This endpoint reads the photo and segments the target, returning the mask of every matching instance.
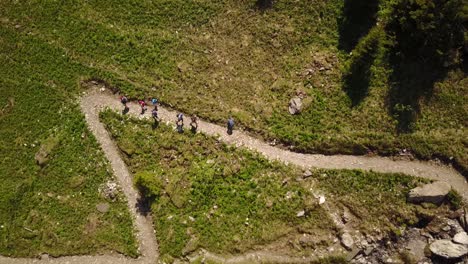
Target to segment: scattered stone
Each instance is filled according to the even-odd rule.
[[[408,253],[416,262],[424,258],[425,256],[424,251],[427,245],[427,243],[423,240],[426,240],[422,237],[417,237],[412,239],[411,239],[406,247],[406,248],[408,251]]]
[[[96,205],[96,208],[99,212],[104,213],[108,212],[108,211],[110,207],[108,203],[100,203]]]
[[[35,159],[37,164],[42,167],[46,165],[49,159],[48,158],[49,153],[42,147],[41,147],[35,155]]]
[[[305,215],[305,211],[303,210],[299,212],[298,212],[296,216],[299,217],[303,217]]]
[[[302,102],[301,98],[297,97],[295,97],[291,99],[289,103],[289,113],[293,115],[298,114],[301,112],[302,108]]]
[[[319,203],[318,201],[319,205],[320,205],[326,202],[324,201],[326,200],[324,196],[319,196]]]
[[[117,196],[118,191],[117,184],[117,183],[110,181],[109,181],[104,184],[100,186],[98,191],[99,191],[104,198],[107,198],[113,201]]]
[[[189,254],[195,251],[198,247],[198,239],[196,237],[192,237],[187,243],[184,248],[183,247],[182,253],[184,256]]]
[[[438,256],[448,259],[453,259],[460,258],[468,254],[468,247],[464,246],[465,245],[456,244],[449,240],[437,240],[432,243],[431,243],[429,248],[432,253]]]
[[[342,234],[341,238],[341,242],[342,244],[346,249],[351,250],[353,248],[354,242],[354,241],[351,235],[347,232],[346,232]]]
[[[347,254],[346,259],[349,262],[355,258],[361,251],[361,249],[357,248],[355,248]]]
[[[369,256],[372,252],[374,249],[373,247],[368,247],[364,250],[364,254],[367,256]]]
[[[303,174],[303,178],[307,178],[312,176],[312,172],[310,170],[306,170]]]
[[[425,202],[437,204],[438,205],[442,203],[448,193],[451,189],[450,185],[444,182],[435,182],[430,184],[427,184],[421,187],[417,187],[413,189],[409,192],[408,201],[414,203],[421,203]]]
[[[46,253],[44,253],[40,255],[40,259],[43,260],[49,260],[49,255]]]
[[[468,234],[465,232],[459,232],[461,233],[457,233],[454,237],[453,240],[454,242],[459,244],[468,245]]]
[[[208,164],[212,164],[216,161],[212,160],[214,159],[210,159],[205,162]]]

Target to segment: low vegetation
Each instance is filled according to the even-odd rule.
[[[149,120],[138,120],[107,110],[100,117],[117,143],[128,166],[135,177],[135,184],[150,202],[160,251],[166,258],[183,256],[201,247],[217,253],[238,253],[257,248],[262,245],[268,248],[274,246],[303,255],[289,241],[294,241],[303,234],[315,234],[317,241],[324,240],[322,247],[331,243],[329,234],[337,235],[337,230],[326,209],[331,205],[335,211],[343,211],[345,207],[354,215],[356,228],[366,233],[373,233],[376,229],[387,232],[418,222],[418,207],[406,203],[406,195],[409,189],[414,187],[421,181],[405,175],[341,170],[314,170],[311,177],[302,180],[302,172],[298,168],[268,161],[259,155],[218,142],[215,138],[189,132],[182,134],[175,132],[173,127],[161,123],[156,129]],[[327,200],[326,207],[318,205],[318,195],[324,195]],[[296,216],[303,210],[305,217]]]
[[[0,26],[0,180],[1,184],[0,201],[0,254],[5,256],[20,257],[33,257],[45,253],[54,256],[109,253],[110,251],[119,252],[133,257],[137,256],[137,247],[133,232],[132,219],[129,214],[123,194],[119,192],[115,201],[108,200],[101,196],[98,189],[112,178],[111,170],[92,134],[88,131],[83,117],[74,98],[80,88],[77,82],[81,74],[92,73],[84,67],[70,62],[63,52],[31,37],[24,36],[10,29]],[[106,202],[110,204],[109,212],[101,213],[96,210],[96,204]]]
[[[186,112],[193,113],[215,122],[224,122],[230,112],[234,116],[238,124],[268,140],[277,139],[299,151],[309,152],[394,155],[404,148],[423,159],[439,158],[456,164],[464,172],[468,163],[466,135],[466,119],[467,83],[461,46],[466,8],[461,0],[441,1],[436,6],[432,0],[413,2],[410,6],[406,0],[362,1],[296,1],[282,0],[274,1],[234,0],[216,1],[115,1],[111,4],[104,1],[81,1],[71,0],[58,3],[2,1],[2,26],[10,28],[64,51],[69,58],[69,63],[80,63],[96,70],[93,76],[112,82],[132,97],[156,96],[164,103]],[[301,115],[290,116],[287,111],[288,100],[300,89],[307,94]],[[412,53],[407,43],[435,43],[424,47],[424,53],[415,57],[397,55]],[[434,52],[445,60],[441,69],[425,62]],[[410,32],[418,31],[417,41],[412,42]],[[439,5],[445,16],[436,16]],[[424,41],[430,36],[438,37],[436,41]],[[448,42],[445,34],[452,36]],[[40,58],[32,56],[32,61]]]

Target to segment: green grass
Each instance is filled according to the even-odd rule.
[[[431,86],[430,93],[418,95],[412,104],[390,104],[406,86],[424,83],[425,76],[412,65],[407,66],[408,74],[393,75],[395,68],[388,56],[390,40],[365,19],[361,21],[369,30],[353,37],[352,41],[358,41],[351,54],[340,49],[344,1],[305,1],[277,0],[273,9],[262,12],[254,8],[254,0],[196,1],[59,1],[20,1],[6,0],[0,2],[0,116],[2,139],[1,179],[6,183],[1,196],[1,221],[14,225],[1,233],[1,253],[22,256],[33,255],[46,250],[55,254],[94,253],[113,248],[134,256],[135,248],[128,220],[119,225],[115,216],[102,221],[102,231],[111,228],[123,229],[112,236],[102,235],[99,243],[82,243],[85,239],[75,239],[97,200],[95,188],[110,177],[107,168],[94,166],[86,176],[73,173],[84,169],[89,161],[96,165],[103,155],[87,156],[81,154],[96,151],[97,145],[85,128],[75,102],[81,90],[79,81],[90,78],[102,79],[133,97],[156,96],[164,103],[214,122],[223,123],[230,112],[239,125],[268,140],[277,139],[305,152],[364,154],[370,152],[391,155],[406,147],[419,157],[427,159],[436,157],[455,162],[465,174],[468,162],[466,134],[468,85],[465,72],[458,66],[447,68],[446,73]],[[36,203],[45,203],[36,192],[47,193],[44,189],[50,185],[58,191],[68,192],[66,177],[87,177],[83,199],[78,204],[84,211],[67,230],[59,246],[44,245],[47,235],[22,240],[23,223]],[[56,230],[51,223],[70,214],[70,210],[58,209],[52,204],[48,209],[44,207],[40,214],[56,216],[39,221],[38,229]],[[52,147],[49,164],[43,170],[34,165],[34,156],[42,142],[61,142]],[[298,88],[307,92],[302,115],[292,116],[287,113],[287,104]],[[348,89],[366,82],[361,98],[354,103]],[[381,5],[376,10],[376,22],[388,15],[388,1],[380,1]],[[346,88],[346,78],[352,69],[363,75],[350,86]],[[402,133],[399,128],[405,116],[415,119],[407,126],[411,129]],[[8,214],[15,204],[22,204],[15,215]],[[366,43],[378,43],[370,51]],[[43,175],[53,175],[52,182]],[[80,140],[82,132],[89,136]],[[122,206],[119,210],[128,218]],[[24,196],[15,195],[26,190]],[[360,65],[360,58],[367,63]]]
[[[392,66],[387,59],[385,47],[380,45],[377,57],[372,56],[361,73],[366,75],[367,90],[356,105],[346,92],[347,65],[354,57],[339,48],[341,42],[356,41],[365,34],[349,36],[343,33],[358,32],[358,28],[353,28],[352,18],[343,19],[343,1],[276,1],[273,9],[262,12],[255,9],[253,0],[216,2],[210,1],[112,1],[68,1],[57,3],[48,1],[26,2],[3,1],[3,26],[12,28],[17,24],[21,25],[18,31],[63,50],[70,57],[70,63],[78,62],[100,71],[100,77],[116,76],[125,82],[118,82],[118,87],[134,97],[154,95],[166,104],[216,122],[223,122],[230,112],[240,125],[267,139],[278,139],[285,143],[293,145],[296,150],[308,152],[365,154],[371,151],[390,156],[405,148],[424,160],[437,157],[456,162],[464,170],[468,163],[466,135],[467,78],[460,68],[449,69],[447,75],[435,83],[432,94],[416,99],[417,110],[411,132],[399,134],[399,115],[391,103],[391,83],[410,83],[415,80],[390,80]],[[302,115],[292,116],[287,113],[287,104],[298,88],[308,94]],[[388,15],[390,1],[382,1],[375,14],[366,14],[377,18],[357,22],[361,30]],[[352,82],[351,90],[359,88],[359,83]],[[314,70],[306,75],[308,69]]]
[[[319,242],[322,235],[336,234],[337,230],[324,209],[318,205],[314,194],[324,193],[329,205],[341,212],[346,206],[356,218],[355,227],[365,233],[374,233],[376,228],[388,233],[402,226],[418,223],[418,206],[406,203],[406,194],[421,181],[406,175],[342,170],[315,170],[310,178],[300,181],[295,180],[302,176],[302,172],[295,167],[269,162],[262,157],[249,151],[229,146],[203,134],[176,133],[172,127],[162,124],[154,129],[150,121],[138,120],[107,110],[99,116],[117,143],[127,164],[134,175],[135,184],[150,201],[161,254],[169,259],[182,256],[195,249],[202,248],[219,253],[238,253],[280,241],[293,241],[303,233],[314,234]],[[296,251],[290,243],[280,246],[292,252]],[[305,210],[307,216],[303,218],[295,216],[300,210]]]
[[[0,255],[17,257],[31,257],[46,253],[56,256],[107,253],[111,251],[122,253],[133,257],[137,256],[137,248],[132,222],[123,194],[119,192],[116,202],[108,201],[99,194],[98,188],[107,181],[112,179],[110,167],[104,157],[95,139],[86,127],[84,119],[74,98],[80,89],[79,82],[80,77],[94,72],[79,64],[71,62],[68,56],[60,50],[32,37],[20,34],[1,25],[0,30],[0,120],[0,179],[2,186],[0,197]],[[42,166],[36,165],[35,156],[40,149],[47,154],[46,163]],[[110,210],[103,214],[98,212],[95,207],[99,202],[109,202]]]

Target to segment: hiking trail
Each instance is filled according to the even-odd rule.
[[[57,263],[76,264],[118,264],[157,263],[159,255],[157,243],[151,219],[140,214],[137,209],[139,194],[132,184],[132,177],[120,155],[118,148],[99,119],[99,112],[106,107],[120,112],[124,109],[117,96],[111,94],[106,90],[90,89],[80,98],[80,107],[85,117],[88,127],[99,143],[106,157],[110,162],[114,175],[126,197],[129,209],[134,219],[134,224],[141,257],[134,259],[115,253],[107,255],[85,256],[47,257],[43,259],[23,258],[11,258],[0,256],[0,264],[53,264]],[[465,178],[450,166],[436,164],[432,162],[419,161],[397,160],[386,157],[377,157],[342,155],[327,156],[318,154],[308,154],[296,153],[273,146],[253,137],[242,131],[235,129],[233,135],[227,135],[225,127],[210,123],[199,119],[198,131],[208,135],[214,136],[223,142],[256,151],[271,160],[276,160],[289,164],[293,164],[305,169],[317,168],[330,169],[357,169],[387,173],[402,173],[427,179],[447,182],[468,201],[468,185]],[[269,252],[257,251],[229,257],[218,256],[207,251],[201,250],[203,258],[224,263],[260,263],[265,261],[283,263],[308,263],[316,258],[308,258],[282,256]],[[158,113],[161,121],[175,126],[177,112],[158,106]],[[151,104],[144,115],[140,114],[141,109],[137,102],[128,103],[130,110],[128,115],[140,118],[151,118]],[[183,127],[189,132],[188,122]]]

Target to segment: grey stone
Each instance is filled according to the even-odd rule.
[[[299,217],[303,217],[305,215],[305,211],[303,210],[299,212],[298,212],[296,216]]]
[[[453,240],[454,242],[459,244],[468,245],[468,234],[465,232],[459,232],[461,233],[457,233],[454,237]]]
[[[344,247],[349,250],[353,249],[354,241],[351,235],[347,232],[346,232],[341,235],[341,242]]]
[[[44,149],[46,148],[41,147],[35,155],[35,159],[37,164],[42,167],[43,166],[45,166],[49,159],[48,158],[49,153]]]
[[[419,261],[425,257],[424,251],[427,244],[424,240],[425,240],[422,236],[421,238],[409,240],[407,247],[408,252],[412,257],[414,260]]]
[[[421,187],[417,187],[413,189],[409,192],[408,201],[414,203],[421,203],[425,202],[437,204],[441,204],[445,198],[448,193],[451,189],[450,185],[444,182],[433,182],[435,183],[428,184]]]
[[[431,243],[429,247],[431,252],[436,255],[447,259],[453,259],[460,258],[468,254],[468,247],[464,245],[456,244],[449,240],[437,240],[432,243]]]
[[[109,209],[109,207],[110,207],[108,203],[100,203],[96,205],[96,209],[100,212],[102,213],[106,213]]]
[[[295,114],[299,114],[301,112],[302,108],[302,102],[301,98],[297,97],[295,97],[291,99],[289,103],[289,113],[293,115]]]
[[[312,176],[312,172],[310,170],[306,170],[303,174],[303,178],[307,178]]]
[[[361,251],[361,249],[357,248],[355,248],[347,254],[346,259],[349,262],[355,258]]]

